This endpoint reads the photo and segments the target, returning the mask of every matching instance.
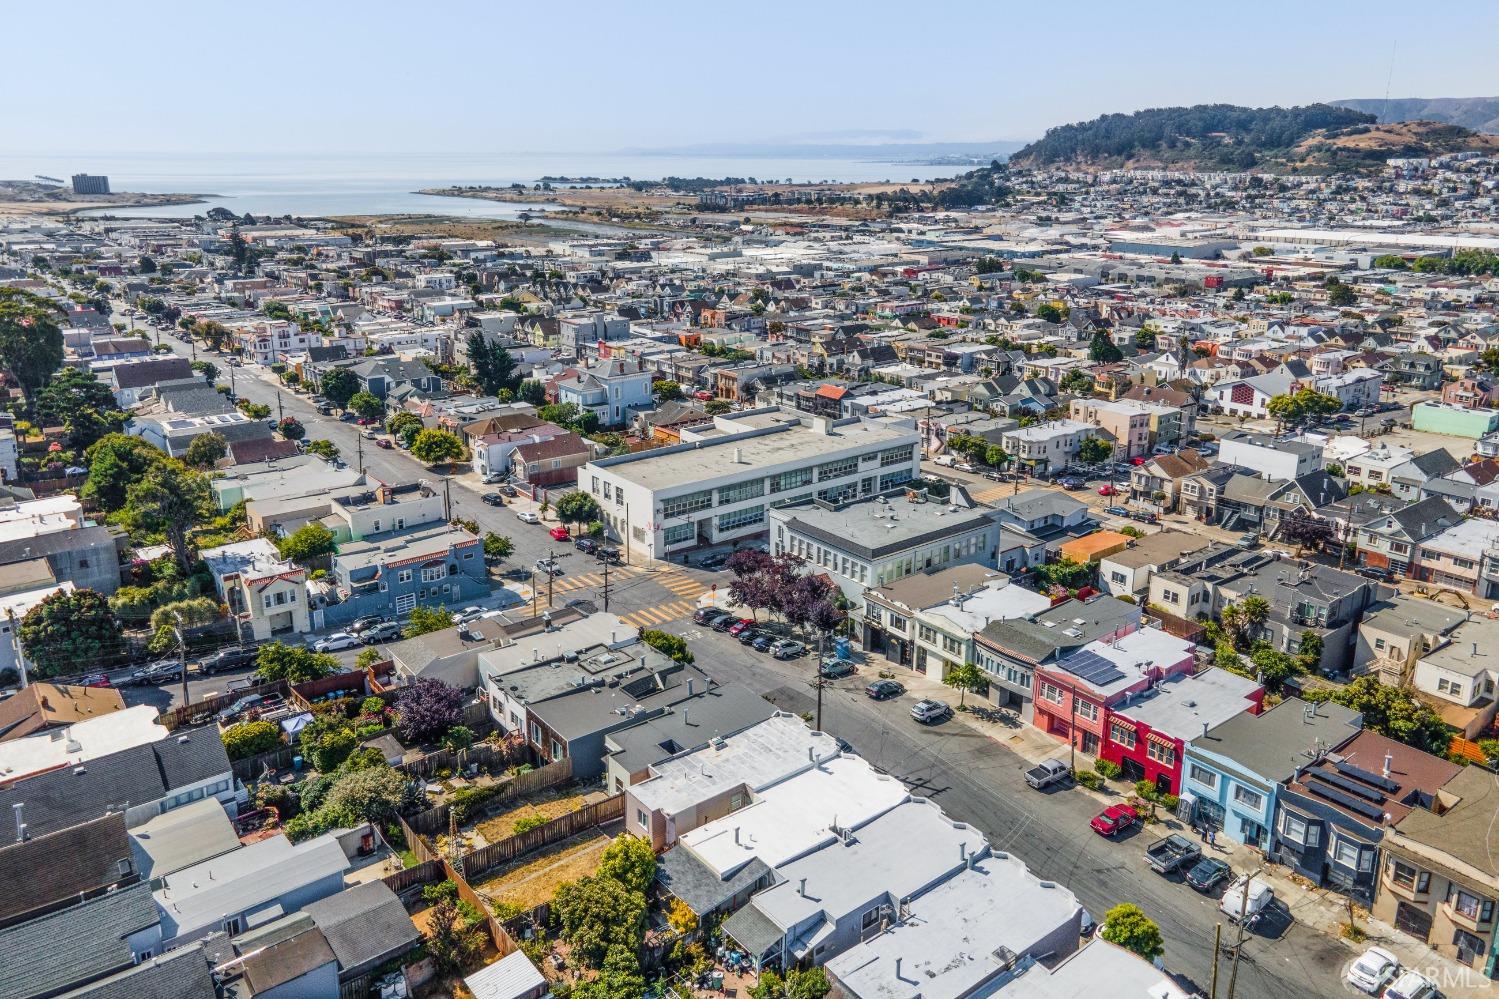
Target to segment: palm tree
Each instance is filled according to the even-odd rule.
[[[1242,628],[1245,633],[1246,638],[1251,640],[1258,636],[1269,615],[1270,607],[1268,601],[1259,596],[1248,596],[1241,603]]]

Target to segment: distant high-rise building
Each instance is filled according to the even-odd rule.
[[[110,194],[109,176],[102,175],[74,174],[72,178],[72,187],[75,194],[85,195],[94,194]]]

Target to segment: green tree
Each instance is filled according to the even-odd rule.
[[[347,409],[351,399],[360,392],[358,378],[346,368],[333,368],[321,376],[319,386],[322,396],[338,409]]]
[[[277,546],[282,558],[305,565],[331,553],[335,550],[334,533],[318,521],[311,521],[290,535],[279,540]]]
[[[153,464],[126,491],[126,519],[135,529],[161,533],[171,547],[179,565],[185,575],[191,564],[190,531],[213,512],[212,492],[206,477],[179,462],[168,459]]]
[[[577,491],[566,494],[556,505],[557,518],[564,523],[581,523],[597,519],[600,515],[600,509],[596,500],[587,493]]]
[[[138,258],[137,265],[137,271],[141,274],[152,274],[156,273],[158,269],[154,260],[150,256],[142,255]]]
[[[732,411],[732,405],[728,400],[722,399],[714,399],[707,402],[704,407],[704,412],[710,416],[722,415]]]
[[[339,670],[340,662],[335,656],[324,653],[317,653],[306,647],[289,645],[277,641],[261,646],[256,655],[256,674],[264,682],[284,680],[290,683],[300,683],[323,678]]]
[[[222,738],[227,754],[231,760],[239,760],[269,752],[281,746],[280,731],[276,724],[270,721],[256,720],[234,725],[224,731]]]
[[[684,394],[680,384],[674,380],[665,379],[652,382],[652,389],[658,401],[663,402],[683,399]]]
[[[1303,668],[1311,669],[1320,664],[1324,650],[1324,639],[1315,632],[1309,629],[1303,631],[1299,637],[1297,657],[1302,660]]]
[[[463,456],[464,450],[461,440],[451,432],[442,429],[430,428],[419,431],[413,440],[410,449],[413,457],[429,465],[434,465],[458,460]]]
[[[61,315],[57,307],[46,299],[26,291],[9,287],[0,287],[0,364],[10,372],[28,399],[34,398],[36,393],[61,365],[64,357],[62,332],[57,322]]]
[[[1075,369],[1066,373],[1059,383],[1059,387],[1062,391],[1074,394],[1084,394],[1091,393],[1095,385],[1094,380],[1085,370]]]
[[[1098,363],[1109,363],[1116,362],[1122,359],[1122,352],[1112,341],[1108,333],[1102,330],[1098,330],[1092,336],[1089,347],[1088,355],[1091,360]]]
[[[1047,302],[1042,304],[1037,308],[1036,317],[1045,321],[1055,324],[1060,324],[1066,318],[1061,308],[1055,304]]]
[[[1098,437],[1088,437],[1079,444],[1078,459],[1086,463],[1099,463],[1109,460],[1113,452],[1113,445],[1108,441]]]
[[[483,542],[485,557],[489,559],[498,561],[511,557],[514,551],[514,542],[508,537],[499,535],[494,532],[488,532],[484,535]]]
[[[515,358],[506,347],[498,342],[488,342],[480,331],[476,330],[470,333],[466,346],[470,365],[476,382],[486,395],[497,395],[502,391],[514,392],[518,383]]]
[[[1353,305],[1357,300],[1357,296],[1353,288],[1343,282],[1335,276],[1329,276],[1324,285],[1330,305],[1340,307]]]
[[[117,511],[125,505],[127,491],[131,483],[141,478],[149,467],[166,460],[164,454],[141,438],[118,433],[111,433],[99,439],[85,453],[89,474],[82,491],[84,498],[108,513]]]
[[[1107,911],[1101,936],[1111,943],[1133,952],[1149,961],[1161,956],[1165,949],[1160,929],[1138,906],[1131,903],[1121,903]]]
[[[305,449],[307,453],[315,455],[327,461],[331,462],[338,458],[341,452],[337,445],[325,439],[309,441]]]
[[[166,602],[154,610],[149,619],[150,626],[154,629],[159,630],[164,627],[199,628],[215,624],[221,619],[223,612],[222,606],[213,597],[197,596]]]
[[[481,927],[469,925],[462,917],[456,904],[446,899],[437,903],[427,915],[427,931],[426,950],[440,974],[456,975],[467,971],[478,958],[482,948]]]
[[[647,994],[646,984],[635,953],[624,946],[616,944],[609,947],[599,973],[595,978],[579,981],[572,992],[573,999],[636,999]]]
[[[1158,334],[1154,328],[1148,325],[1144,325],[1135,333],[1134,340],[1137,349],[1144,351],[1153,351],[1156,346]]]
[[[85,672],[116,661],[121,653],[121,629],[105,597],[93,590],[78,589],[70,592],[55,592],[31,608],[22,619],[18,631],[23,649],[30,663],[33,679],[62,676]]]
[[[1011,460],[1009,453],[1001,446],[997,444],[991,444],[984,448],[983,457],[984,462],[991,467],[1000,468],[1006,466]]]
[[[34,420],[43,427],[62,426],[68,431],[71,445],[75,448],[87,448],[109,433],[118,433],[123,426],[124,416],[119,410],[111,390],[90,371],[67,366],[35,394]]]
[[[197,360],[191,362],[190,366],[191,370],[201,375],[207,384],[211,386],[215,383],[220,370],[217,365],[210,361],[204,360]]]
[[[960,708],[965,704],[967,692],[978,694],[987,689],[988,684],[986,676],[976,663],[970,661],[959,665],[953,665],[942,679],[945,685],[960,692]]]
[[[684,639],[680,636],[657,629],[645,629],[641,635],[641,640],[658,651],[679,663],[689,664],[695,661],[694,655],[688,648]]]
[[[404,637],[411,638],[452,627],[453,623],[453,613],[447,609],[417,605],[412,608],[408,622],[403,632]]]
[[[1356,678],[1344,687],[1333,689],[1309,689],[1302,694],[1306,699],[1314,701],[1329,700],[1362,713],[1365,728],[1430,753],[1445,754],[1453,731],[1432,708],[1409,691],[1384,684],[1370,673]]]
[[[346,406],[342,407],[352,411],[361,418],[370,419],[377,419],[384,414],[385,410],[384,402],[372,393],[361,390],[348,399]]]
[[[205,469],[213,466],[228,454],[228,443],[222,435],[210,431],[194,438],[190,443],[184,455],[185,463],[196,468]]]
[[[1394,254],[1385,254],[1375,257],[1371,262],[1372,267],[1380,269],[1401,270],[1408,270],[1408,265],[1402,256]]]
[[[546,403],[546,388],[542,382],[532,379],[527,379],[520,382],[515,394],[517,399],[534,406],[540,406]]]
[[[301,440],[305,435],[305,426],[293,416],[287,416],[278,421],[276,428],[283,438],[289,441]]]
[[[655,879],[656,859],[654,851],[648,841],[625,832],[616,837],[603,852],[596,872],[598,876],[614,878],[630,891],[646,895]]]
[[[569,943],[575,956],[586,966],[598,968],[612,947],[622,947],[632,954],[638,952],[643,942],[646,911],[645,897],[613,878],[594,875],[561,886],[553,897],[552,912],[560,926],[562,935]]]
[[[402,410],[392,415],[387,421],[386,428],[392,436],[402,440],[408,447],[414,436],[423,430],[423,424],[421,418],[412,412]]]
[[[216,321],[209,320],[196,323],[191,330],[191,334],[203,340],[208,347],[215,351],[221,350],[230,337],[229,330],[223,325]]]
[[[1034,569],[1037,579],[1044,584],[1058,586],[1071,590],[1083,585],[1092,575],[1093,569],[1091,565],[1064,557],[1056,562],[1041,564]]]

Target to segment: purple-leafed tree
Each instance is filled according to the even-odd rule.
[[[416,678],[401,692],[396,705],[398,719],[397,728],[405,742],[421,742],[439,738],[462,720],[463,694],[459,689],[433,678]]]

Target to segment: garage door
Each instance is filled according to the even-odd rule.
[[[1432,923],[1432,916],[1422,908],[1403,901],[1398,904],[1395,916],[1395,924],[1397,928],[1424,941],[1428,938]]]

